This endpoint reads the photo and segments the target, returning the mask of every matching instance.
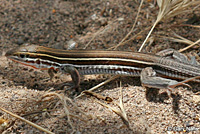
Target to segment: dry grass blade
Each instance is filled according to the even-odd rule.
[[[95,33],[90,41],[85,45],[84,49],[86,49],[96,37],[98,35],[105,29],[105,27],[99,30]]]
[[[122,120],[126,126],[130,129],[130,125],[128,124],[130,124],[125,111],[123,101],[123,95],[121,86],[121,82],[120,85],[120,93],[119,97],[120,95],[119,99],[120,103],[117,103],[113,101],[111,101],[119,107],[119,110],[110,106],[100,102],[101,101],[97,101],[97,102],[105,107],[109,108],[110,109],[118,115],[119,115]]]
[[[145,28],[139,32],[137,33],[129,39],[121,43],[120,46],[121,46],[133,40],[140,35],[142,35],[142,33],[150,29],[152,27],[147,27]],[[108,48],[108,50],[113,49],[115,49],[116,46],[115,46]],[[118,48],[118,45],[117,46]]]
[[[118,18],[114,20],[115,21],[109,22],[111,23],[107,25],[107,26],[100,29],[95,33],[93,35],[89,42],[85,45],[84,49],[86,49],[97,36],[99,36],[112,29],[115,29],[115,27],[112,27],[116,25],[115,23],[119,23],[118,22],[123,20],[123,18]]]
[[[163,38],[167,38],[173,41],[173,42],[177,42],[186,44],[190,45],[194,43],[194,42],[183,37],[175,33],[174,34],[175,37],[169,37],[163,36]]]
[[[198,25],[185,24],[181,24],[177,25],[173,25],[172,27],[183,27],[183,26],[196,28],[200,28],[200,26]]]
[[[113,47],[115,49],[121,45],[122,45],[122,44],[129,36],[133,31],[135,27],[139,14],[143,3],[143,0],[140,2],[140,5],[138,9],[138,10],[135,21],[131,29],[127,35],[123,38],[119,44]]]
[[[96,100],[96,102],[107,108],[111,109],[113,112],[120,116],[120,117],[126,126],[130,129],[129,122],[126,117],[125,115],[124,117],[124,113],[120,110],[122,109],[119,110],[110,106],[105,104],[101,102]]]
[[[68,97],[67,97],[63,94],[59,94],[55,92],[51,92],[46,94],[42,97],[51,96],[56,96],[60,99],[62,104],[63,104],[64,107],[66,107],[65,110],[67,107],[67,102],[66,104],[67,101],[71,103],[79,112],[86,116],[88,116],[86,113],[79,109],[77,105]],[[68,109],[66,112],[67,114]]]
[[[119,77],[120,77],[120,75],[116,75],[107,80],[93,87],[88,90],[85,91],[93,91],[98,88],[113,80]],[[81,97],[86,94],[82,93],[80,95],[75,98],[76,99]]]
[[[177,37],[177,42],[188,44],[190,45],[194,43],[194,42],[187,39],[175,33],[173,34]],[[174,40],[175,42],[176,40],[176,39]]]
[[[178,38],[170,37],[165,37],[163,38],[167,38],[175,42],[184,43],[184,44],[188,44],[189,46],[179,50],[179,52],[182,52],[192,47],[200,42],[200,39],[195,42],[189,40],[181,36],[174,33],[174,35]]]
[[[15,114],[0,107],[1,110],[13,116],[13,117],[17,117],[16,118],[21,120],[34,127],[41,131],[42,131],[49,134],[53,134],[55,133],[51,132],[48,130],[34,123],[27,120],[26,119]]]
[[[164,21],[164,20],[168,19],[177,15],[188,11],[187,8],[190,6],[196,5],[200,4],[200,1],[198,0],[157,0],[157,3],[159,7],[159,10],[156,21],[155,22],[152,27],[143,43],[140,48],[139,51],[140,52],[143,48],[152,32],[155,27],[160,21]]]
[[[73,125],[72,124],[70,117],[70,113],[68,109],[68,107],[66,103],[66,97],[65,99],[64,95],[59,94],[52,92],[53,93],[48,93],[43,96],[45,98],[47,96],[55,95],[56,96],[59,98],[64,108],[65,114],[66,114],[68,118],[68,122],[71,127],[74,133],[75,131],[75,129]]]
[[[120,83],[120,96],[119,100],[120,100],[119,108],[121,109],[123,117],[124,121],[123,119],[124,123],[128,126],[129,129],[130,127],[130,125],[128,124],[130,124],[128,119],[127,116],[127,115],[124,108],[123,98],[123,94],[121,86],[121,81]]]
[[[200,42],[200,39],[198,40],[192,44],[187,47],[184,48],[179,50],[179,52],[182,52],[192,47]]]

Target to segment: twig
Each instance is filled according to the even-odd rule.
[[[95,98],[109,102],[112,102],[113,100],[113,99],[107,96],[106,97],[100,94],[90,91],[83,91],[83,93],[85,93],[87,95],[95,97]]]

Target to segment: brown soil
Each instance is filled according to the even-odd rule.
[[[199,95],[194,94],[199,91],[199,84],[191,83],[192,89],[183,87],[179,87],[170,98],[165,91],[153,89],[147,92],[145,88],[141,87],[139,78],[123,77],[113,81],[94,91],[102,95],[111,97],[114,102],[119,102],[120,84],[123,91],[123,98],[124,106],[130,125],[130,129],[125,125],[120,117],[112,111],[98,103],[94,97],[84,96],[78,99],[74,99],[78,94],[71,90],[64,94],[71,98],[78,108],[91,117],[85,115],[77,110],[77,108],[68,101],[66,105],[70,113],[77,116],[67,116],[60,99],[54,95],[48,96],[44,98],[45,94],[49,93],[48,89],[53,89],[63,82],[71,79],[64,75],[59,75],[52,81],[48,80],[47,72],[32,69],[8,61],[4,55],[6,51],[15,47],[25,44],[36,44],[54,48],[67,49],[74,40],[77,44],[75,49],[100,49],[105,50],[115,46],[122,40],[131,29],[136,17],[137,12],[140,2],[133,0],[106,0],[102,1],[88,0],[56,0],[52,1],[46,0],[0,0],[0,42],[1,53],[0,68],[0,107],[12,112],[31,121],[48,130],[57,134],[69,133],[73,132],[80,133],[153,133],[188,133],[200,133],[200,106]],[[154,53],[167,48],[173,48],[177,50],[188,45],[174,42],[165,37],[174,37],[173,32],[195,42],[200,36],[200,29],[181,25],[185,24],[200,25],[199,15],[200,9],[199,7],[192,12],[188,12],[169,19],[159,24],[154,31],[151,37],[153,43],[144,48],[142,52]],[[157,6],[153,0],[149,0],[144,2],[135,28],[129,38],[131,40],[117,48],[117,50],[130,51],[137,51],[148,33],[150,27],[155,21],[158,10]],[[6,134],[12,133],[21,134],[44,133],[39,130],[0,110],[0,132]],[[109,78],[111,76],[93,75],[82,78],[80,89],[86,90]],[[197,60],[199,59],[197,55],[199,47],[193,47],[184,54],[197,56]],[[110,103],[109,105],[118,109],[117,104]],[[181,128],[190,128],[194,130],[189,132]],[[63,95],[62,91],[56,91],[58,94]],[[172,127],[175,131],[166,131]]]

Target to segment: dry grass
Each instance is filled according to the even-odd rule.
[[[66,94],[61,93],[59,94],[55,92],[50,92],[46,94],[43,97],[43,99],[50,96],[54,96],[58,98],[59,98],[59,102],[57,103],[61,103],[63,107],[64,111],[63,115],[60,116],[62,117],[67,116],[68,118],[67,122],[68,122],[71,127],[73,131],[72,133],[74,133],[76,131],[71,121],[71,117],[70,119],[71,116],[79,119],[83,121],[88,122],[85,119],[75,115],[76,114],[72,114],[69,110],[70,108],[68,106],[67,102],[68,102],[73,105],[73,108],[74,106],[76,110],[84,115],[89,119],[90,118],[91,120],[92,116],[91,115],[87,115],[86,113],[79,109],[77,105],[75,104],[77,103],[72,102],[74,101],[65,95]]]
[[[132,27],[128,34],[121,40],[119,44],[111,48],[108,49],[112,49],[116,50],[119,46],[123,44],[126,39],[130,36],[133,31],[135,27],[136,23],[137,22],[140,11],[143,4],[143,0],[141,0],[138,10],[136,17],[136,18]]]
[[[186,44],[190,45],[194,43],[194,42],[179,35],[175,33],[174,34],[175,37],[164,37],[167,38],[173,41],[173,42],[177,42]]]
[[[200,39],[195,42],[192,41],[185,38],[181,36],[176,34],[177,33],[174,33],[175,37],[164,37],[167,38],[175,42],[183,43],[186,44],[190,45],[184,48],[179,50],[179,52],[182,52],[194,46],[200,42]]]
[[[164,21],[165,21],[165,20],[180,14],[183,13],[190,11],[192,10],[187,10],[187,8],[191,6],[198,5],[200,4],[200,1],[198,0],[157,0],[157,3],[159,7],[159,10],[156,21],[155,22],[152,27],[143,43],[139,50],[139,52],[142,50],[145,44],[153,31],[153,30],[159,22]]]
[[[119,103],[114,101],[114,99],[110,97],[106,96],[106,97],[101,95],[101,94],[96,93],[89,91],[84,91],[84,93],[90,96],[92,96],[96,98],[97,99],[99,99],[94,101],[109,109],[118,115],[122,120],[125,125],[131,130],[130,126],[130,122],[129,121],[124,107],[123,98],[123,94],[121,85],[121,81],[120,84],[120,88],[119,99]],[[118,108],[118,109],[114,107],[112,107],[108,105],[107,104],[110,103],[115,104]],[[98,101],[99,100],[103,100],[104,102],[108,103],[106,104],[102,102]]]
[[[0,110],[1,110],[11,115],[16,118],[21,120],[22,121],[23,121],[32,126],[43,132],[47,133],[48,134],[55,134],[46,129],[28,120],[26,120],[26,119],[11,112],[1,107],[0,106]]]
[[[194,46],[200,42],[200,39],[197,40],[197,41],[188,46],[184,48],[179,50],[179,52],[182,52]]]

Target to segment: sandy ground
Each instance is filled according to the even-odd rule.
[[[58,134],[70,133],[74,132],[78,134],[99,133],[143,133],[147,134],[162,133],[200,133],[200,98],[198,92],[200,87],[198,83],[190,83],[192,89],[181,87],[177,88],[175,93],[170,98],[165,91],[152,89],[147,91],[141,86],[139,78],[127,77],[121,77],[97,89],[95,92],[108,97],[112,98],[114,103],[109,103],[108,105],[119,110],[119,107],[115,103],[119,103],[120,93],[121,88],[123,92],[123,99],[124,107],[129,123],[129,129],[124,123],[122,119],[115,113],[98,102],[96,98],[87,96],[75,99],[78,94],[75,91],[71,90],[64,94],[61,90],[53,92],[48,90],[56,88],[61,82],[70,81],[69,76],[58,74],[53,81],[48,80],[47,72],[25,67],[11,62],[3,56],[7,50],[17,47],[24,44],[34,44],[63,49],[71,47],[72,42],[77,42],[75,49],[98,49],[105,50],[116,46],[125,36],[130,31],[135,19],[140,2],[133,0],[105,0],[101,1],[89,0],[57,0],[53,1],[43,0],[8,0],[0,0],[0,46],[1,50],[0,65],[0,107],[12,112],[47,129],[52,132]],[[167,48],[173,48],[177,50],[188,45],[171,41],[168,37],[174,37],[174,33],[193,41],[199,40],[200,32],[199,28],[184,26],[182,24],[200,25],[199,15],[200,9],[199,7],[193,11],[171,18],[159,24],[154,31],[151,37],[152,43],[143,49],[143,52],[154,53]],[[127,42],[117,48],[117,50],[132,51],[137,51],[147,35],[149,27],[155,22],[158,9],[153,0],[149,0],[144,2],[135,27]],[[2,111],[0,111],[0,132],[6,134],[26,134],[45,133]],[[111,77],[106,75],[93,75],[82,77],[80,89],[86,90]],[[199,60],[197,53],[200,51],[198,46],[184,52],[189,56],[194,55]],[[98,100],[102,103],[107,104],[106,101]],[[69,110],[70,116],[67,115],[66,109]],[[62,102],[66,102],[65,106]],[[70,100],[74,101],[71,104]]]

